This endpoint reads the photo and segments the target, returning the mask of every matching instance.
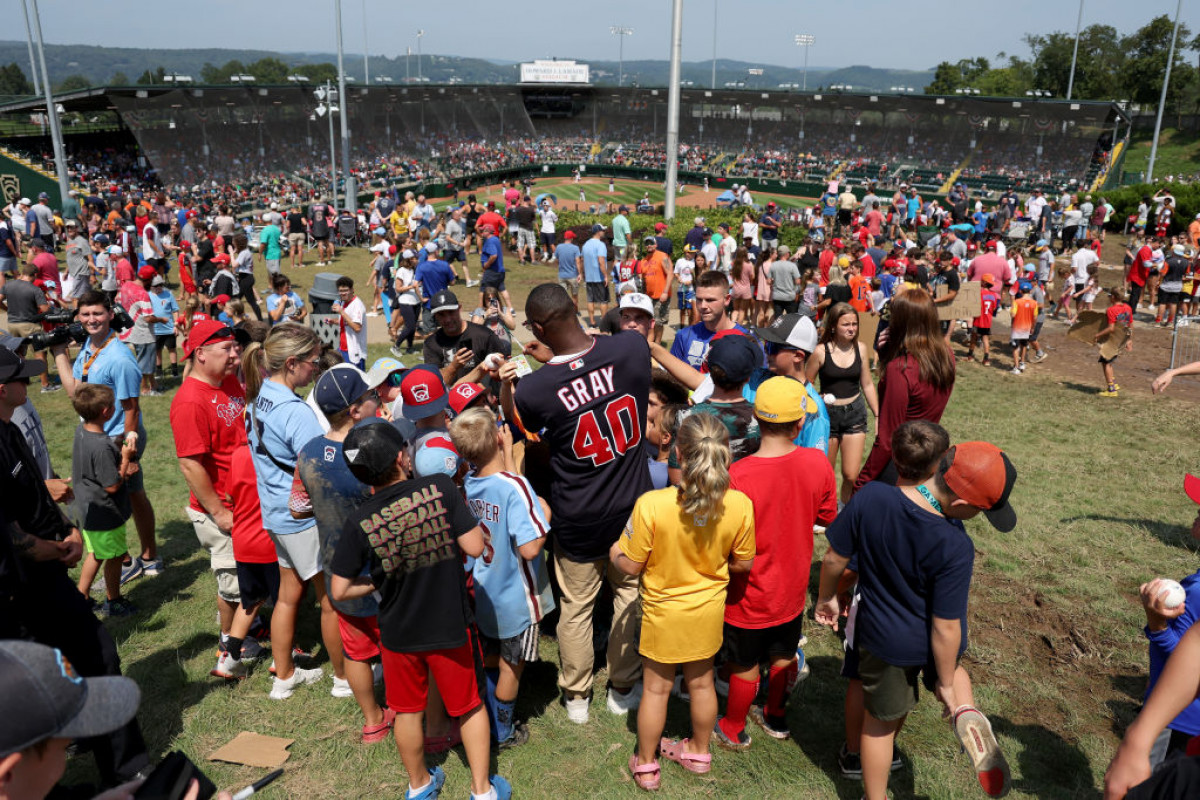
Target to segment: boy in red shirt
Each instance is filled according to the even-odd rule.
[[[995,278],[990,274],[984,274],[981,280],[982,289],[981,296],[981,313],[972,322],[972,330],[968,350],[967,360],[973,361],[976,342],[981,340],[983,353],[982,358],[982,364],[986,366],[990,364],[990,339],[993,316],[999,307],[1000,299],[994,290]]]
[[[1124,349],[1128,352],[1132,350],[1132,332],[1133,308],[1126,303],[1123,291],[1118,286],[1108,289],[1110,304],[1106,312],[1108,326],[1095,335],[1094,342],[1098,343],[1116,333],[1118,324],[1124,326],[1128,331],[1128,337]],[[1098,394],[1107,397],[1118,397],[1119,386],[1115,381],[1115,376],[1112,364],[1119,357],[1119,352],[1107,360],[1102,354],[1099,358],[1107,388]]]
[[[814,544],[811,532],[814,525],[828,526],[837,513],[836,480],[831,466],[820,450],[795,446],[809,400],[803,383],[781,375],[764,381],[757,390],[754,408],[762,440],[757,454],[738,460],[730,469],[731,487],[746,493],[754,503],[756,539],[755,570],[732,577],[727,594],[722,652],[730,671],[727,714],[718,720],[714,734],[719,745],[732,750],[746,750],[752,741],[745,730],[747,712],[770,737],[786,740],[790,735],[784,715],[788,689],[799,669],[796,652],[801,633],[808,581],[795,581],[795,565],[811,563]],[[759,664],[769,663],[767,702],[765,707],[751,706],[759,689]]]
[[[1027,281],[1022,281],[1019,285],[1012,309],[1012,323],[1011,332],[1014,351],[1014,366],[1012,372],[1019,375],[1024,371],[1026,364],[1026,355],[1030,338],[1039,310],[1038,304],[1030,295],[1032,284]]]
[[[1153,253],[1156,246],[1161,247],[1160,241],[1156,238],[1151,238],[1133,255],[1132,262],[1125,272],[1125,289],[1128,293],[1129,304],[1131,308],[1136,309],[1146,285],[1152,269]]]

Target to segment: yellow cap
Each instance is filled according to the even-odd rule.
[[[756,417],[762,421],[786,423],[802,419],[809,413],[816,413],[817,409],[815,401],[808,395],[804,383],[789,377],[775,376],[762,383],[757,390],[754,407]]]

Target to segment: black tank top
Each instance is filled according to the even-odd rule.
[[[829,343],[824,343],[825,357],[818,374],[820,381],[821,393],[830,394],[837,399],[847,399],[853,397],[860,392],[861,364],[861,354],[856,341],[854,349],[854,360],[850,366],[843,368],[835,364]]]

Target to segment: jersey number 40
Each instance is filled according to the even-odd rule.
[[[600,413],[604,419],[607,435],[602,429],[596,410],[589,410],[578,417],[572,445],[574,456],[580,460],[589,459],[594,466],[601,466],[612,461],[640,443],[642,436],[642,426],[635,399],[628,394],[607,403]]]

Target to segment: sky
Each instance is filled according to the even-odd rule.
[[[719,17],[716,57],[774,65],[801,67],[803,55],[793,41],[797,32],[815,35],[808,59],[809,67],[844,67],[861,64],[892,69],[930,69],[940,61],[1006,53],[1029,56],[1021,37],[1028,33],[1074,32],[1079,6],[1074,0],[1006,0],[1002,3],[960,4],[955,0],[857,0],[853,3],[806,0],[684,0],[683,61],[704,61],[713,57],[714,3]],[[601,2],[505,3],[459,0],[451,5],[403,0],[342,0],[344,52],[361,60],[365,38],[370,54],[395,57],[417,48],[417,25],[405,21],[415,11],[422,29],[421,52],[517,61],[552,57],[581,60],[617,60],[620,39],[624,38],[624,60],[668,59],[672,3],[668,0],[605,0]],[[106,0],[99,4],[75,0],[39,0],[44,41],[55,44],[87,44],[120,47],[210,47],[276,50],[282,52],[336,52],[333,0],[288,0],[284,4],[241,0],[201,0],[200,5],[160,6],[140,0]],[[1130,33],[1159,14],[1175,15],[1176,0],[1083,0],[1083,24],[1110,24],[1121,33]],[[11,24],[7,38],[20,39],[21,0],[0,0],[0,12]],[[1183,19],[1194,32],[1200,30],[1200,3],[1190,2]],[[633,34],[619,38],[610,32],[610,26],[633,27]],[[201,14],[189,22],[176,12],[189,6]],[[947,9],[962,9],[951,18]]]

